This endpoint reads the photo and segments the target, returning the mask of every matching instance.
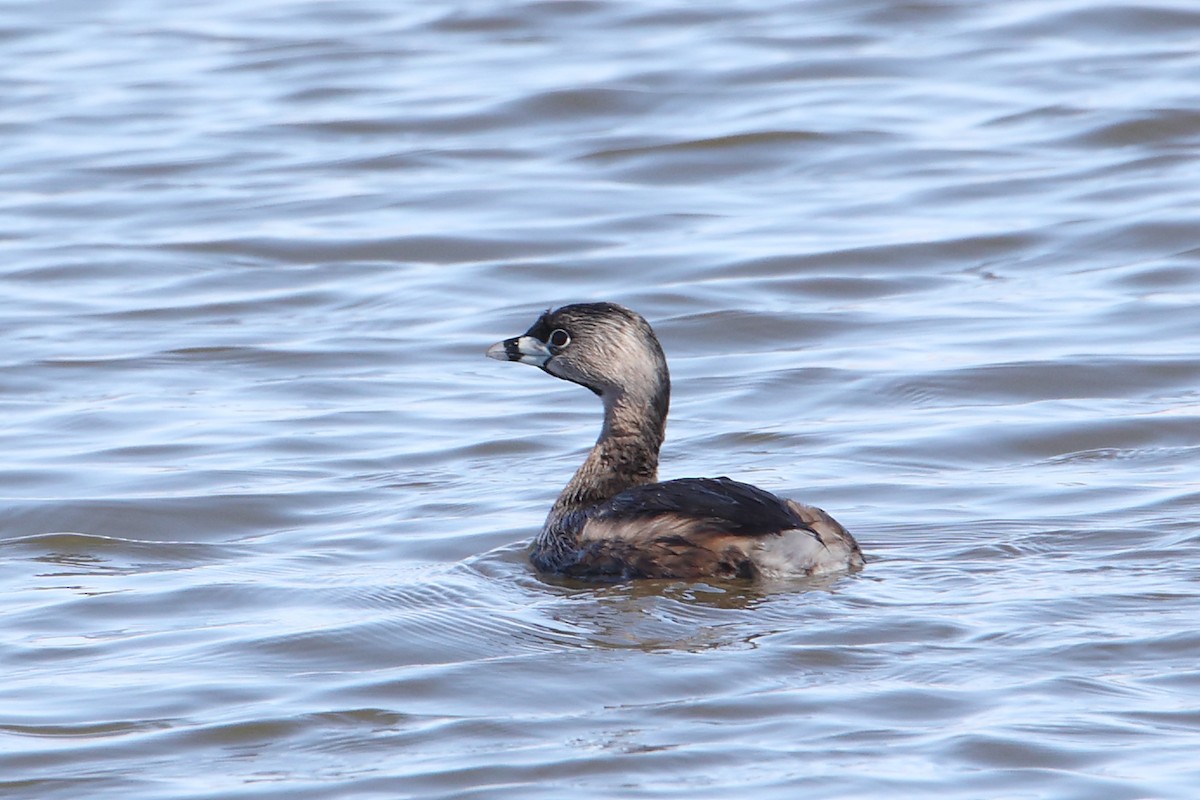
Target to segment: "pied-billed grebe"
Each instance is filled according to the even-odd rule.
[[[534,566],[545,572],[595,579],[656,578],[750,578],[810,575],[862,568],[862,551],[850,533],[821,509],[782,499],[759,488],[727,478],[688,478],[657,482],[657,466],[669,406],[670,380],[663,349],[648,323],[639,314],[613,303],[572,304],[542,314],[524,335],[500,342],[487,349],[488,357],[533,365],[556,377],[585,386],[603,399],[604,425],[595,446],[555,502],[530,554]]]

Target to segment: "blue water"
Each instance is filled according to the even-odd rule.
[[[1200,12],[1192,3],[740,2],[301,2],[162,4],[115,0],[11,4],[0,12],[0,282],[0,616],[0,794],[7,798],[781,798],[1187,798],[1200,786],[1200,527]],[[671,364],[674,395],[661,476],[729,475],[828,509],[861,540],[870,562],[862,574],[766,586],[655,581],[598,587],[546,579],[530,570],[523,549],[599,429],[599,404],[582,389],[482,356],[489,343],[522,332],[545,307],[601,298],[630,305],[655,324]]]

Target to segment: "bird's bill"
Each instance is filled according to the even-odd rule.
[[[545,343],[532,336],[525,335],[504,340],[493,345],[486,351],[487,357],[504,361],[514,361],[543,368],[552,355]]]

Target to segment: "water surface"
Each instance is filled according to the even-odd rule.
[[[0,614],[0,794],[14,798],[716,798],[1194,798],[1200,745],[1200,355],[1200,13],[1191,3],[717,2],[217,2],[168,9],[141,1],[17,3],[0,12],[4,107],[0,120],[0,331]],[[675,390],[662,476],[729,475],[827,508],[858,535],[871,562],[861,575],[760,586],[651,582],[587,587],[533,574],[522,549],[599,429],[599,409],[590,393],[482,354],[553,304],[603,299],[634,306],[655,324],[670,359]]]

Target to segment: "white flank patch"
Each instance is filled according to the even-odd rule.
[[[775,578],[802,575],[815,575],[845,570],[851,565],[851,550],[843,539],[830,537],[831,541],[827,545],[819,541],[809,532],[804,530],[788,530],[781,533],[759,537],[749,554],[763,576]]]

